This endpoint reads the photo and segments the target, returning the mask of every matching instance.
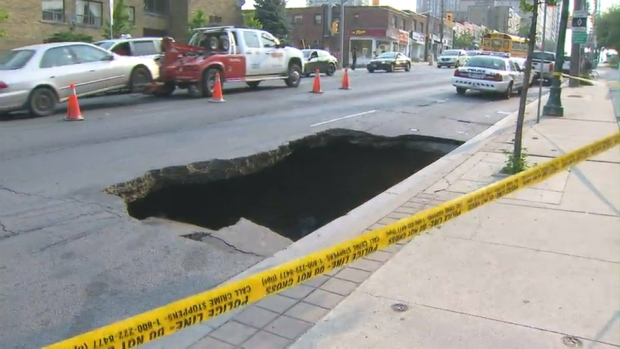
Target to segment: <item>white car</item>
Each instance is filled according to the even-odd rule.
[[[465,50],[461,50],[455,49],[457,50],[447,50],[442,53],[437,60],[437,68],[448,67],[448,68],[453,67],[457,68],[466,64],[470,57]]]
[[[102,40],[94,43],[96,45],[113,52],[114,53],[122,56],[147,57],[154,59],[158,58],[162,52],[162,37],[143,37],[141,38],[126,38]]]
[[[513,59],[494,56],[476,56],[470,58],[464,67],[457,68],[452,79],[452,83],[456,88],[457,93],[461,95],[465,94],[467,90],[473,90],[482,92],[502,94],[508,100],[515,91],[520,93],[524,85],[524,75],[523,71]]]

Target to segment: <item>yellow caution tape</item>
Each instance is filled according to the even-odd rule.
[[[319,251],[247,277],[161,307],[48,346],[43,349],[121,349],[132,348],[156,340],[257,301],[362,258],[372,253],[401,241],[412,238],[432,228],[445,223],[474,209],[512,193],[522,188],[533,185],[578,163],[616,146],[620,141],[620,133],[607,137],[569,153],[470,193],[353,239]]]

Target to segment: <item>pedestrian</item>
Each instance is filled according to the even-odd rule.
[[[352,62],[351,69],[354,70],[355,70],[357,62],[357,51],[356,47],[353,47],[352,52]]]

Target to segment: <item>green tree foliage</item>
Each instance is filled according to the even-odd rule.
[[[189,41],[193,35],[193,30],[198,28],[202,28],[207,26],[209,22],[209,20],[208,16],[205,11],[201,10],[197,10],[190,19],[188,23],[188,31],[187,36]]]
[[[93,37],[85,34],[77,33],[72,30],[67,31],[60,31],[53,34],[45,39],[44,38],[44,43],[67,42],[86,42],[91,43],[94,41]]]
[[[115,0],[113,12],[113,21],[112,25],[108,19],[103,28],[102,32],[102,36],[106,38],[106,39],[119,38],[121,35],[129,33],[133,28],[133,23],[131,23],[131,14],[128,7],[126,5],[125,0]]]
[[[597,42],[597,47],[604,48],[614,49],[618,52],[620,52],[620,6],[615,6],[602,13],[596,20],[596,26],[595,26]]]
[[[270,33],[280,39],[286,39],[290,33],[290,29],[287,21],[286,10],[286,0],[255,0],[255,18],[262,24],[262,28]]]
[[[9,17],[9,15],[8,11],[4,9],[0,9],[0,24],[7,21]],[[0,38],[6,36],[6,31],[1,29],[0,30]]]
[[[250,28],[259,29],[263,29],[263,26],[261,22],[256,18],[255,11],[248,11],[243,14],[243,22],[245,27]]]
[[[467,49],[472,47],[475,40],[475,38],[471,33],[467,31],[463,31],[461,34],[457,34],[454,36],[453,43],[453,47],[456,49]]]

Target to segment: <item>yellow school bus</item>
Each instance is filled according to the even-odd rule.
[[[526,57],[528,46],[528,40],[525,38],[513,35],[503,33],[493,32],[494,33],[489,33],[483,36],[482,41],[482,50],[485,51],[500,52],[509,53],[511,57]]]

